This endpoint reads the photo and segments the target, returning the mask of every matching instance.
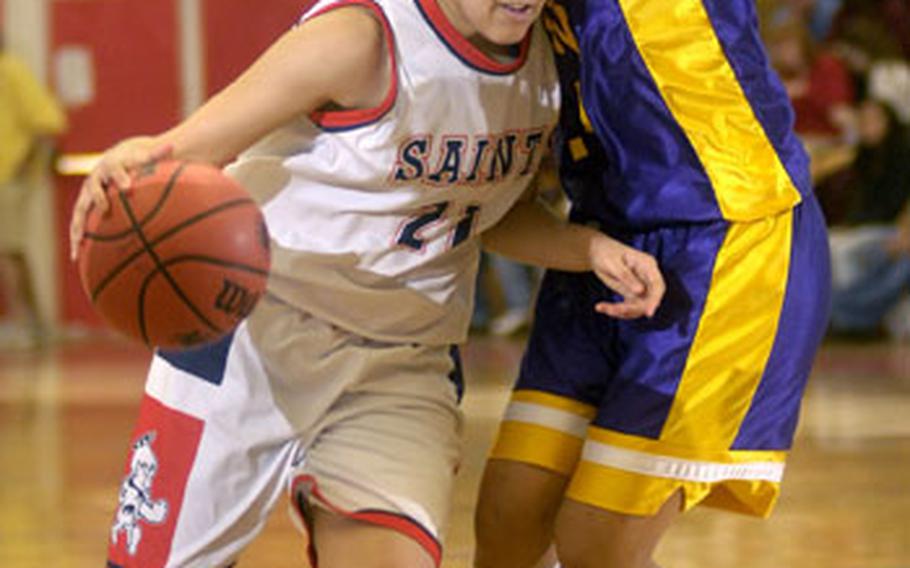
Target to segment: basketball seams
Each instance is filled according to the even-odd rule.
[[[147,252],[145,244],[154,247],[192,225],[218,213],[237,207],[248,205],[258,207],[252,199],[246,198],[239,198],[227,202],[221,203],[212,208],[188,218],[163,232],[152,241],[147,241],[143,232],[137,228],[136,232],[141,235],[140,239],[143,245],[120,263],[111,269],[105,277],[96,286],[90,295],[93,303],[108,285],[133,262]]]
[[[175,186],[178,178],[187,165],[187,162],[182,162],[172,173],[168,179],[156,203],[143,218],[137,222],[131,217],[130,219],[131,223],[130,227],[121,232],[110,234],[102,234],[91,232],[85,232],[85,238],[99,242],[106,242],[121,239],[140,229],[154,217],[163,207],[165,202]]]
[[[162,263],[161,269],[151,271],[143,280],[139,293],[140,329],[145,342],[149,344],[145,321],[144,299],[148,288],[155,277],[160,274],[169,274],[164,268],[186,262],[195,262],[227,268],[240,272],[268,276],[269,271],[245,264],[232,262],[216,257],[201,255],[182,255],[176,257],[172,257]],[[184,296],[182,291],[176,291],[185,302],[188,308],[208,327],[217,334],[224,332],[218,326],[210,322],[204,315],[199,312],[194,303]]]
[[[146,276],[141,285],[138,297],[138,312],[137,316],[143,341],[147,345],[151,346],[148,335],[145,317],[145,298],[146,292],[153,279],[159,274],[163,276],[171,286],[173,291],[183,302],[186,307],[204,324],[211,330],[219,335],[225,331],[208,320],[197,307],[185,294],[175,281],[168,271],[162,267],[151,272]]]
[[[164,265],[138,224],[133,211],[125,195],[121,193],[119,197],[124,210],[144,248],[156,267],[152,274],[160,273],[168,282],[176,296],[194,313],[201,322],[217,333],[221,333],[221,329],[210,322],[186,295],[171,274],[165,269]],[[150,344],[146,328],[144,304],[144,292],[147,284],[143,282],[143,287],[140,292],[137,318],[144,343]],[[172,183],[176,179],[171,179],[168,183]]]
[[[234,328],[253,308],[267,288],[270,260],[266,226],[258,204],[236,181],[226,177],[221,170],[200,162],[180,161],[144,168],[133,188],[144,193],[112,192],[113,214],[101,217],[96,210],[79,261],[80,278],[87,295],[104,318],[118,330],[149,347],[187,347],[218,337]]]
[[[267,276],[270,274],[269,270],[262,269],[252,265],[233,262],[217,257],[209,256],[202,254],[187,254],[168,258],[163,264],[167,266],[181,262],[192,261],[227,268],[235,269],[239,271],[258,275]]]

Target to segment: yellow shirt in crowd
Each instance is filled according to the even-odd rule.
[[[29,155],[36,138],[61,133],[66,125],[65,115],[54,97],[36,78],[23,62],[9,53],[0,53],[0,185],[10,181],[18,175]]]

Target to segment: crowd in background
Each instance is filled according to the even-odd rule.
[[[792,100],[797,130],[812,157],[815,187],[830,226],[833,281],[831,334],[857,338],[910,337],[910,104],[910,0],[759,0],[762,28],[772,65],[777,69]]]

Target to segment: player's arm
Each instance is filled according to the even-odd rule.
[[[84,182],[75,208],[71,226],[71,245],[74,255],[82,235],[85,215],[91,205],[106,211],[108,204],[104,188],[110,184],[127,190],[131,182],[130,172],[144,163],[169,157],[221,164],[239,153],[271,131],[295,118],[329,106],[340,108],[366,108],[376,106],[384,99],[390,84],[390,68],[382,24],[366,9],[358,7],[343,7],[309,20],[286,33],[237,79],[181,123],[160,135],[127,139],[108,150]]]
[[[362,108],[377,106],[385,97],[390,79],[389,60],[381,24],[365,8],[350,7],[336,9],[306,22],[285,34],[235,81],[186,120],[161,137],[160,143],[173,145],[177,157],[208,161],[219,164],[238,154],[263,136],[296,117],[330,105],[345,108]]]
[[[521,201],[496,225],[482,235],[484,248],[525,263],[566,271],[592,271],[610,288],[622,296],[623,300],[617,303],[601,302],[594,307],[600,312],[614,317],[631,318],[654,315],[665,291],[665,283],[653,257],[621,243],[594,229],[560,220],[537,201]]]

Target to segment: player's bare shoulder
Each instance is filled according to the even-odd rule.
[[[323,45],[326,60],[331,62],[331,69],[327,69],[333,79],[331,82],[333,86],[332,100],[337,106],[345,108],[371,108],[382,102],[391,84],[392,61],[393,55],[391,51],[393,43],[390,30],[379,5],[371,4],[346,4],[318,13],[303,23],[301,27],[307,28],[307,32],[326,36]]]

